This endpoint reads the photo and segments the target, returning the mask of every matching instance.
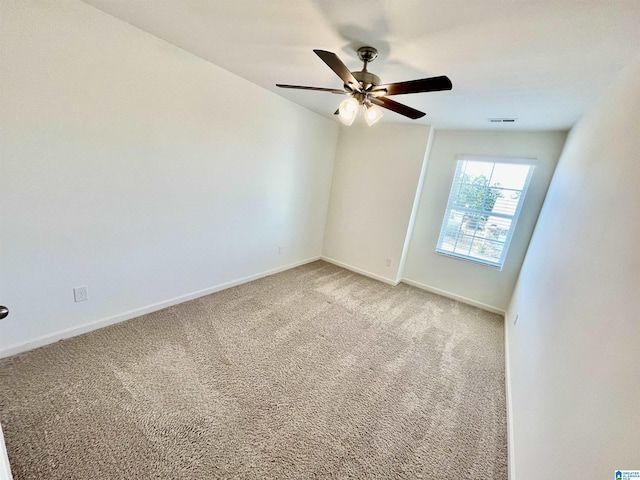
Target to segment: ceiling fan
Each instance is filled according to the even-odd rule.
[[[425,113],[387,98],[392,95],[451,90],[453,85],[447,76],[441,76],[388,84],[381,84],[379,77],[367,70],[367,65],[377,58],[378,52],[374,47],[364,46],[357,50],[358,56],[364,63],[362,70],[351,72],[335,53],[317,49],[313,51],[340,77],[344,84],[344,90],[337,89],[281,84],[276,84],[277,87],[284,88],[321,91],[350,96],[340,104],[339,109],[334,112],[345,125],[351,125],[361,107],[368,125],[372,125],[384,115],[379,107],[385,108],[412,119],[417,119],[423,117]]]

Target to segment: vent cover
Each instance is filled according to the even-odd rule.
[[[487,120],[491,123],[515,123],[517,120],[517,118],[490,118]]]

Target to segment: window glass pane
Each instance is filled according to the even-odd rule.
[[[496,163],[493,172],[490,185],[519,190],[523,189],[529,172],[530,165],[502,163]]]
[[[474,213],[466,213],[463,218],[463,231],[468,234],[474,235],[478,232],[483,230],[486,222],[487,215],[478,214]]]
[[[503,243],[494,242],[489,240],[478,238],[474,238],[470,253],[476,258],[482,259],[491,262],[499,262],[504,247]]]
[[[474,161],[468,161],[464,160],[463,169],[464,173],[468,178],[472,180],[479,177],[483,177],[486,179],[490,179],[494,165],[494,162]]]
[[[485,231],[486,233],[485,238],[502,242],[505,242],[506,240],[512,224],[512,220],[510,219],[500,217],[490,216],[486,223]]]
[[[482,210],[485,202],[485,198],[488,190],[483,186],[478,186],[476,185],[463,183],[460,187],[459,191],[454,201],[454,207]]]
[[[451,252],[464,255],[469,255],[470,250],[473,239],[472,235],[461,234],[458,237],[454,247]]]
[[[455,241],[461,232],[464,213],[456,210],[451,210],[444,226],[444,235],[446,241],[455,243]]]
[[[491,211],[499,214],[514,215],[517,209],[518,204],[520,196],[519,192],[510,191],[506,190],[503,190],[500,192],[502,196],[496,199]]]

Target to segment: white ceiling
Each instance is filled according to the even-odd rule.
[[[311,50],[317,48],[335,52],[352,71],[362,69],[355,50],[364,44],[378,48],[379,58],[368,67],[386,83],[442,75],[448,75],[454,86],[452,91],[398,96],[392,99],[426,112],[426,116],[415,122],[387,110],[384,121],[425,123],[440,128],[494,128],[528,130],[569,129],[585,113],[616,74],[640,52],[640,0],[608,0],[289,0],[84,0],[85,2],[307,108],[331,118],[342,97],[330,93],[286,90],[274,86],[279,83],[341,88],[343,83]],[[488,124],[489,117],[516,117],[518,122],[512,125]]]

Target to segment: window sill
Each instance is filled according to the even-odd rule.
[[[503,265],[494,264],[488,263],[482,260],[456,254],[455,253],[438,250],[434,252],[439,255],[463,261],[474,264],[480,266],[489,268],[493,270],[502,271]]]

